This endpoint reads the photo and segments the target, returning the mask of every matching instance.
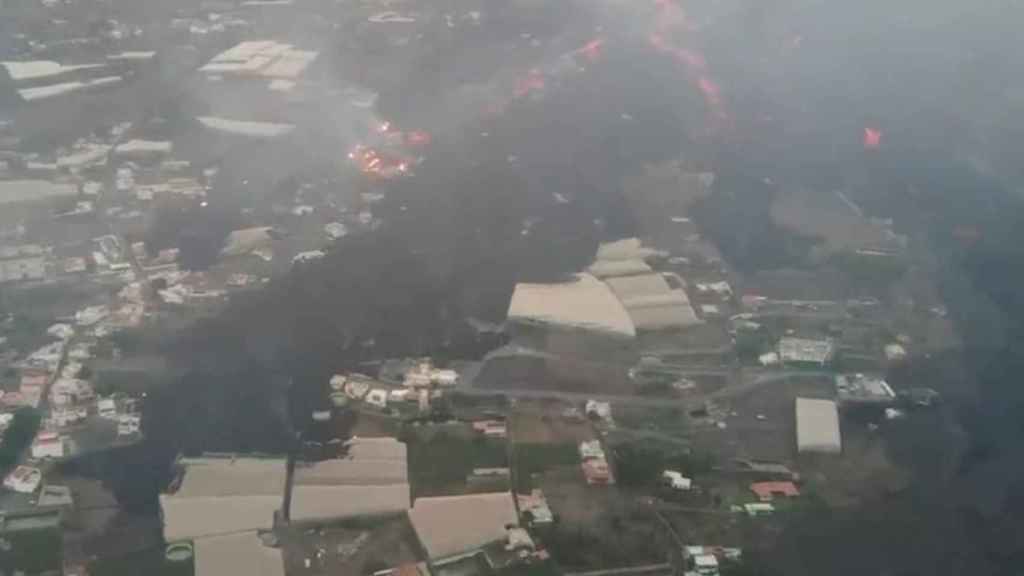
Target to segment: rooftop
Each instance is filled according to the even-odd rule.
[[[635,337],[635,328],[626,310],[606,284],[589,274],[578,274],[572,281],[552,284],[536,284],[522,283],[516,285],[508,311],[508,319],[586,329],[631,338]]]
[[[198,540],[194,543],[194,576],[220,576],[228,574],[243,574],[249,576],[284,576],[283,558],[281,550],[264,545],[258,533],[254,531],[243,532],[243,533],[209,537]]]
[[[205,127],[219,132],[256,138],[274,138],[284,136],[292,132],[296,127],[291,124],[257,121],[238,120],[219,117],[201,116],[196,119]]]
[[[185,470],[177,491],[160,497],[163,515],[165,540],[170,541],[272,528],[274,514],[283,504],[286,469],[285,458],[213,458],[183,459]],[[292,500],[291,518],[295,523],[316,522],[361,516],[403,512],[410,506],[404,445],[393,439],[353,439],[348,457],[297,465]]]
[[[796,398],[796,428],[798,451],[803,452],[814,452],[837,453],[841,451],[841,440],[838,413],[835,402],[828,400],[801,398]]]
[[[819,340],[800,338],[786,337],[779,341],[778,348],[780,357],[783,362],[790,362],[811,363],[824,365],[831,359],[834,349],[833,341],[827,339]]]
[[[297,79],[317,57],[317,52],[298,50],[291,45],[272,41],[244,41],[217,55],[198,70],[208,74],[263,77],[270,79]]]
[[[78,193],[76,188],[73,184],[52,182],[44,180],[0,180],[0,205],[24,202],[39,201],[55,198],[74,196]]]
[[[842,374],[835,376],[835,383],[839,402],[858,403],[886,403],[895,400],[895,393],[889,385],[883,378],[859,374]]]
[[[507,534],[506,526],[519,524],[512,495],[508,492],[422,498],[417,499],[408,514],[414,529],[430,560],[437,560],[472,551],[492,542],[504,540]]]

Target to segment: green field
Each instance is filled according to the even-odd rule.
[[[517,492],[526,493],[532,488],[532,476],[555,467],[572,466],[579,464],[578,449],[576,445],[567,443],[555,444],[516,444],[513,449],[513,453],[515,472],[515,488]]]
[[[503,440],[486,439],[477,435],[465,425],[447,425],[413,427],[405,439],[408,444],[408,462],[410,481],[414,497],[429,495],[456,494],[464,491],[466,478],[474,468],[508,467],[506,445]]]

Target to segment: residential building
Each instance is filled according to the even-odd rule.
[[[51,458],[58,459],[66,457],[70,452],[69,447],[68,438],[55,432],[40,431],[31,446],[31,450],[32,458],[39,460]]]
[[[835,377],[835,383],[837,395],[840,404],[847,405],[886,405],[894,402],[896,398],[895,392],[883,378],[858,374],[840,374]]]
[[[783,364],[791,364],[823,367],[831,361],[834,353],[834,343],[830,340],[817,340],[801,338],[786,337],[780,340],[778,346],[779,358]]]
[[[662,482],[667,486],[675,490],[684,491],[689,491],[692,487],[692,479],[683,476],[680,472],[671,470],[666,470],[662,472]]]
[[[529,524],[535,526],[551,525],[554,521],[554,516],[541,489],[533,489],[530,494],[516,494],[519,509],[521,514],[529,513]]]
[[[758,482],[750,485],[750,490],[756,494],[761,501],[766,502],[772,501],[776,497],[796,497],[800,495],[799,490],[793,482],[785,481],[777,481],[773,482]]]
[[[4,486],[16,492],[30,494],[35,492],[39,487],[42,481],[42,472],[37,468],[21,465],[19,465],[4,478]]]

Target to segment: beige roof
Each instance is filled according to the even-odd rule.
[[[165,541],[188,540],[209,536],[223,535],[247,531],[272,528],[274,511],[280,508],[283,498],[283,493],[273,495],[235,496],[224,496],[181,498],[164,495],[160,497],[164,529]]]
[[[671,288],[663,276],[657,273],[607,278],[605,281],[626,309],[637,329],[655,329],[673,327],[684,327],[701,323],[694,311],[684,290]]]
[[[317,57],[317,52],[298,50],[291,45],[272,41],[244,41],[216,56],[199,70],[206,73],[257,76],[292,79],[298,78]]]
[[[200,539],[194,543],[194,576],[222,576],[235,574],[249,576],[284,576],[284,569],[281,549],[265,546],[256,532],[247,532]]]
[[[605,284],[589,274],[578,274],[572,281],[553,284],[516,284],[507,315],[509,319],[589,329],[632,338],[635,334],[634,326],[625,309]]]
[[[75,65],[66,66],[54,61],[37,60],[33,61],[10,61],[0,62],[0,66],[2,66],[6,69],[12,80],[16,81],[40,79],[52,76],[56,76],[77,70],[103,68],[104,64],[97,64]]]
[[[796,398],[796,426],[798,451],[803,452],[813,452],[836,453],[841,452],[841,439],[837,406],[834,401],[818,399]]]
[[[641,259],[623,259],[621,260],[600,260],[596,261],[588,268],[588,272],[600,278],[631,275],[649,273],[653,271],[649,265]]]
[[[407,466],[404,460],[337,459],[320,462],[313,466],[297,468],[295,480],[297,485],[377,485],[401,483],[407,483]]]
[[[628,238],[608,243],[602,243],[599,247],[595,259],[597,261],[610,260],[644,259],[651,256],[662,254],[659,250],[643,246],[640,240],[636,238]]]
[[[410,503],[410,489],[407,483],[382,485],[368,485],[296,486],[293,494],[291,518],[295,522],[306,522],[329,521],[368,515],[395,514],[408,510]]]
[[[201,116],[196,119],[205,127],[224,133],[257,138],[274,138],[284,136],[292,132],[296,127],[291,124],[257,121],[237,120],[219,117]]]
[[[178,489],[172,496],[178,498],[223,496],[242,495],[283,495],[286,468],[284,458],[199,458],[182,460],[187,470]]]
[[[477,549],[487,544],[506,539],[506,526],[518,524],[513,498],[509,492],[425,498],[417,499],[408,514],[411,522],[424,549],[431,560],[438,560]]]
[[[40,201],[56,197],[64,197],[77,195],[77,190],[74,185],[65,183],[57,183],[44,180],[0,180],[0,204],[34,201]]]

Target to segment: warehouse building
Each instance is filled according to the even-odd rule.
[[[286,463],[284,458],[209,457],[182,460],[184,471],[172,493],[159,496],[166,541],[191,540],[273,528],[274,514],[283,506],[286,480]],[[362,516],[400,514],[409,508],[410,498],[404,445],[394,439],[355,439],[349,442],[349,454],[344,458],[296,465],[290,517],[295,524],[315,524]]]
[[[516,285],[508,311],[508,319],[512,324],[538,325],[558,328],[587,330],[622,338],[634,338],[636,333],[630,315],[607,285],[590,274],[578,274],[568,282],[545,284],[520,283]]]
[[[656,273],[631,276],[622,276],[607,278],[605,282],[612,290],[628,313],[636,330],[656,330],[687,327],[703,323],[697,318],[686,293],[681,286],[673,289],[664,275]]]
[[[838,412],[836,403],[831,400],[796,398],[796,424],[797,446],[799,453],[813,453],[836,454],[841,453],[841,439]]]

